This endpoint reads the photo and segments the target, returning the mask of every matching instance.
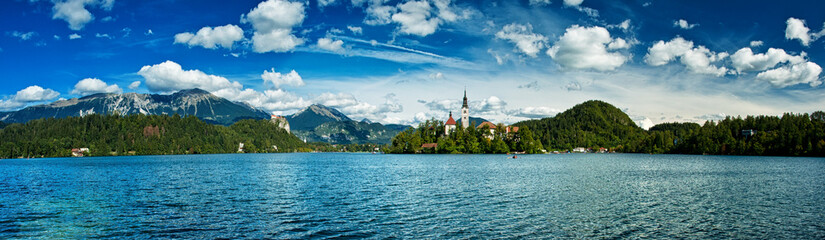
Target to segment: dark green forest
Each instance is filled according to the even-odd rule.
[[[33,120],[23,124],[0,124],[4,127],[0,131],[0,158],[39,157],[64,157],[71,156],[71,148],[89,148],[89,156],[131,155],[201,154],[217,153],[233,153],[238,151],[239,143],[244,143],[244,152],[280,152],[309,151],[309,146],[296,137],[266,120],[241,120],[229,126],[208,124],[193,116],[182,118],[178,116],[136,114],[127,116],[94,114],[83,117],[54,118]]]
[[[602,147],[621,152],[638,153],[703,154],[724,155],[770,155],[793,156],[825,156],[825,113],[818,111],[811,114],[785,114],[781,117],[773,116],[763,116],[731,117],[718,121],[709,121],[702,125],[694,123],[666,123],[657,125],[646,131],[636,126],[627,115],[617,108],[607,103],[599,101],[587,101],[551,118],[518,122],[515,126],[530,127],[539,141],[550,150],[567,150],[577,147],[583,147],[595,149]]]
[[[720,155],[762,155],[785,156],[825,156],[825,113],[820,110],[811,114],[793,114],[787,113],[780,117],[774,116],[763,116],[731,117],[718,121],[709,121],[701,126],[692,123],[686,124],[660,124],[650,129],[645,139],[633,150],[637,152],[652,153],[707,154]]]
[[[460,124],[450,135],[445,135],[443,122],[433,119],[420,124],[417,128],[410,128],[400,133],[394,137],[387,153],[466,153],[470,154],[522,152],[527,153],[540,153],[543,148],[540,142],[534,139],[533,134],[528,127],[523,127],[516,132],[506,133],[504,125],[499,125],[491,132],[489,127],[485,125],[481,128],[476,128],[476,123],[471,123],[467,129],[463,129]],[[436,148],[425,148],[421,146],[426,143],[438,143]]]

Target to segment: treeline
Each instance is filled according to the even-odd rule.
[[[657,125],[646,131],[636,125],[624,112],[610,104],[601,101],[591,100],[578,105],[551,118],[523,121],[513,125],[521,128],[517,134],[505,134],[501,132],[504,126],[498,125],[492,139],[488,139],[489,129],[476,129],[472,126],[465,131],[459,128],[455,133],[448,136],[443,136],[443,123],[434,120],[423,123],[416,129],[410,129],[397,135],[393,140],[391,150],[397,153],[493,153],[520,152],[537,153],[543,149],[547,151],[566,151],[581,147],[593,149],[605,148],[615,152],[642,153],[736,155],[813,156],[825,156],[825,112],[819,111],[809,114],[785,114],[781,116],[763,116],[731,117],[718,121],[709,121],[702,125],[694,123],[667,123]],[[439,143],[435,149],[422,148],[423,143]]]
[[[130,155],[202,154],[217,153],[233,153],[238,151],[239,143],[244,143],[244,152],[279,152],[310,151],[309,146],[296,137],[266,120],[241,120],[230,126],[208,124],[193,116],[182,118],[178,116],[133,114],[127,116],[94,114],[83,117],[54,118],[33,120],[23,124],[8,124],[0,130],[0,158],[39,157],[64,157],[71,156],[71,148],[89,148],[89,156]]]
[[[466,130],[460,125],[448,135],[444,133],[445,123],[432,119],[420,124],[417,128],[410,128],[398,134],[392,139],[392,143],[387,152],[392,153],[466,153],[470,154],[522,152],[527,153],[541,153],[543,146],[539,141],[535,140],[532,133],[528,127],[522,127],[516,132],[505,133],[505,126],[500,124],[491,132],[490,127],[485,125],[480,128],[476,128],[476,123],[471,123]]]
[[[772,116],[748,116],[743,119],[739,117],[734,118],[730,117],[716,122],[710,120],[703,125],[688,123],[672,123],[656,125],[650,129],[645,139],[637,145],[635,149],[627,149],[634,152],[655,153],[700,154],[729,155],[764,155],[787,156],[825,156],[825,112],[818,111],[811,114],[793,114],[787,113],[780,117]]]

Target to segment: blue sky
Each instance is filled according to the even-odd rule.
[[[825,63],[825,15],[822,1],[608,1],[580,0],[476,1],[424,0],[418,1],[349,0],[295,1],[240,1],[12,0],[1,2],[0,71],[5,86],[0,90],[0,111],[16,110],[28,106],[102,92],[168,93],[197,86],[225,98],[245,102],[275,114],[289,114],[316,102],[337,108],[356,119],[366,118],[385,123],[413,123],[434,117],[442,120],[451,111],[458,112],[465,87],[471,102],[471,115],[508,123],[530,118],[551,116],[586,100],[599,99],[614,104],[644,126],[662,122],[683,121],[700,122],[738,115],[777,115],[787,112],[810,112],[822,109],[825,97],[821,64]]]

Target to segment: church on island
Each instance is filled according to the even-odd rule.
[[[469,116],[469,111],[467,94],[465,89],[461,111],[461,121],[462,129],[467,129],[470,123]],[[457,127],[457,123],[452,115],[452,111],[450,111],[448,119],[445,124],[444,134],[449,136],[451,132],[454,132]],[[489,127],[490,134],[485,134],[489,139],[493,139],[496,129],[496,125],[488,121],[486,121],[479,124],[476,128],[479,129],[485,126]],[[518,132],[518,127],[505,126],[504,132],[506,134]]]

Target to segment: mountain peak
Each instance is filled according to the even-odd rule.
[[[292,129],[299,130],[310,130],[324,123],[329,122],[351,121],[351,119],[336,109],[319,104],[314,104],[285,118],[290,122],[290,124]]]
[[[203,90],[199,88],[193,88],[191,89],[187,89],[181,90],[173,94],[174,95],[212,95],[210,92]]]

